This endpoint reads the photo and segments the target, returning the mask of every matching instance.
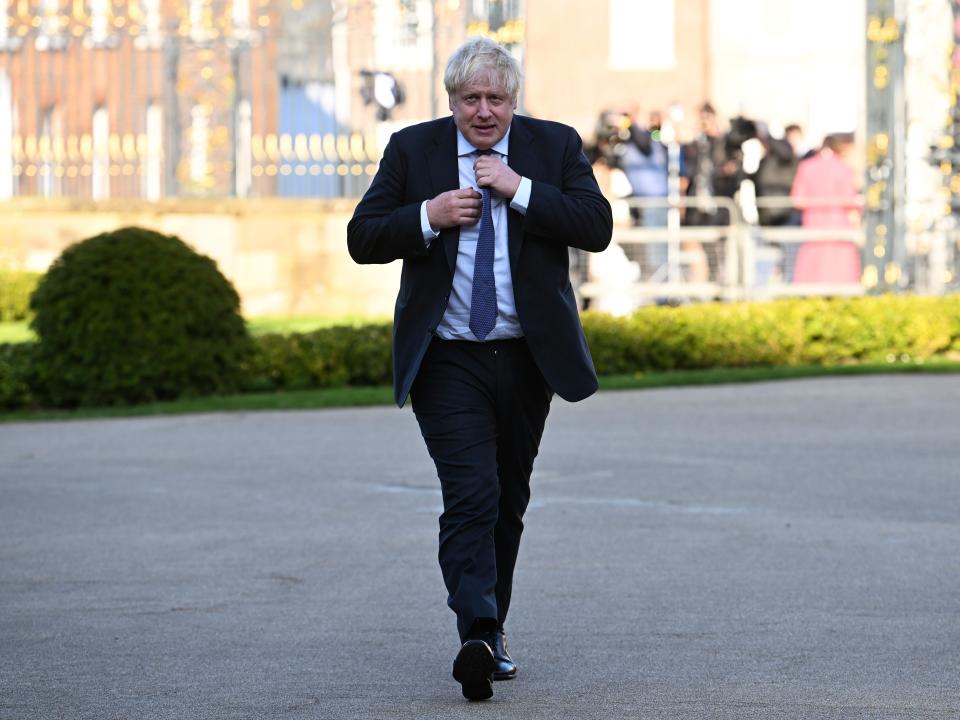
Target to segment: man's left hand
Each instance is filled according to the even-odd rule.
[[[495,156],[483,155],[476,160],[474,168],[478,186],[489,188],[508,200],[514,197],[522,178],[505,163]]]

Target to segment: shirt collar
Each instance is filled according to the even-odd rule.
[[[457,147],[458,157],[478,152],[478,151],[465,137],[457,127]],[[492,150],[505,157],[508,156],[508,144],[510,129],[510,127],[502,139],[492,147]]]

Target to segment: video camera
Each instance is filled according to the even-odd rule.
[[[612,168],[619,167],[619,159],[622,152],[617,150],[620,145],[631,140],[631,126],[632,122],[630,116],[622,112],[610,110],[604,110],[598,117],[595,127],[593,141],[585,144],[584,152],[591,163],[602,162]]]
[[[730,127],[724,138],[724,148],[728,159],[738,163],[742,162],[742,146],[744,142],[758,137],[758,129],[757,124],[754,120],[741,116],[735,116],[730,121]]]

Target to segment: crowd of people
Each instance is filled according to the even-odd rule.
[[[699,107],[696,128],[687,138],[679,137],[675,128],[664,128],[664,114],[655,110],[642,119],[637,107],[601,113],[593,140],[586,149],[594,164],[618,172],[625,188],[610,194],[644,199],[648,202],[630,204],[631,224],[646,228],[666,227],[672,161],[677,195],[683,198],[679,212],[682,227],[723,227],[731,224],[730,208],[735,201],[744,220],[760,227],[800,227],[810,230],[809,240],[778,243],[777,280],[790,283],[857,283],[860,279],[860,250],[846,233],[833,240],[822,230],[848,230],[859,226],[856,175],[849,161],[854,141],[852,133],[829,134],[818,149],[809,147],[802,128],[795,123],[775,133],[762,121],[734,116],[724,128],[716,111],[708,102]],[[723,279],[723,243],[686,238],[682,243],[685,282],[703,282]],[[626,258],[635,262],[647,280],[663,274],[667,253],[665,241],[624,248]]]

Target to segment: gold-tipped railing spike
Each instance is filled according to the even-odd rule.
[[[359,133],[353,133],[350,137],[350,145],[351,153],[356,162],[362,163],[367,161],[368,159],[363,146],[363,136]]]
[[[136,146],[136,137],[132,134],[128,133],[123,135],[122,140],[122,152],[125,161],[132,162],[139,158]]]
[[[309,147],[311,158],[315,161],[322,161],[324,157],[322,145],[322,137],[318,134],[311,134],[309,140]]]
[[[265,141],[265,150],[269,161],[274,163],[278,161],[280,155],[279,150],[278,138],[276,134],[271,133],[266,136]]]
[[[364,147],[368,158],[369,158],[373,161],[379,161],[382,155],[382,152],[378,145],[377,135],[370,131],[365,137]]]
[[[288,162],[294,159],[294,150],[293,139],[290,134],[285,133],[280,136],[279,148],[281,156],[284,162]]]
[[[75,135],[70,135],[67,139],[66,149],[67,153],[68,161],[73,164],[79,163],[82,159],[79,146],[79,137]]]
[[[349,163],[353,161],[348,137],[344,135],[339,135],[337,138],[336,149],[341,161],[347,163]]]
[[[336,146],[336,142],[334,136],[328,133],[324,135],[322,144],[324,155],[328,161],[335,162],[339,159]]]
[[[304,134],[297,134],[294,139],[294,150],[297,160],[304,163],[310,161],[310,153],[308,145],[308,137]]]
[[[254,161],[259,164],[263,164],[267,161],[267,157],[264,148],[262,135],[257,134],[251,135],[251,151]]]
[[[80,151],[84,162],[89,163],[93,162],[93,140],[91,134],[85,134],[81,136],[80,143]]]

